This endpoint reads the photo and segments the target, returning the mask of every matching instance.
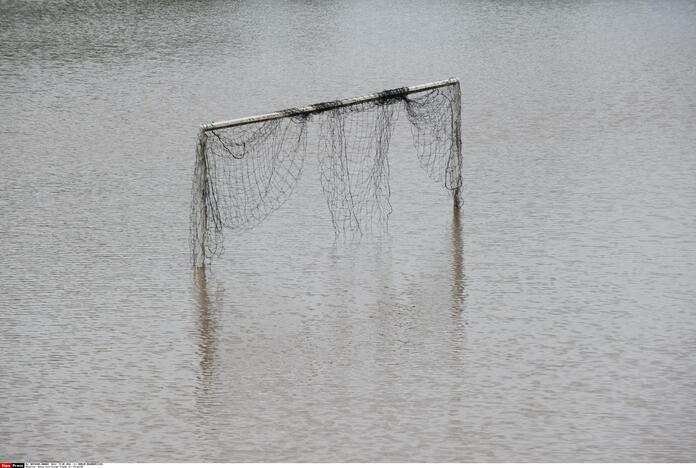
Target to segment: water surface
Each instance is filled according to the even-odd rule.
[[[693,461],[696,457],[696,54],[696,4],[687,1],[517,2],[255,2],[7,0],[0,2],[0,337],[0,455],[8,460],[197,461]],[[464,170],[463,209],[455,216],[446,193],[421,171],[402,125],[391,144],[392,213],[388,235],[336,239],[310,163],[293,198],[255,231],[225,237],[226,252],[203,274],[194,274],[189,263],[188,222],[195,135],[198,124],[452,77],[462,80]]]

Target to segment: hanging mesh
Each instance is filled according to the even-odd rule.
[[[450,85],[410,94],[403,88],[382,92],[374,99],[349,105],[332,102],[314,105],[311,112],[299,113],[293,110],[283,111],[291,116],[200,132],[192,192],[191,239],[194,254],[200,236],[204,236],[205,256],[221,255],[223,248],[223,230],[232,231],[246,230],[256,226],[290,197],[301,175],[307,151],[307,127],[318,129],[317,153],[320,172],[319,177],[335,232],[362,232],[375,226],[385,227],[391,212],[388,149],[395,122],[404,110],[409,122],[418,159],[428,176],[452,192],[460,188],[459,157],[455,113],[459,109],[454,103],[459,86]]]

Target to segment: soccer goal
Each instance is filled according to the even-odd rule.
[[[368,95],[288,109],[267,114],[202,125],[198,133],[192,195],[191,232],[192,261],[199,268],[209,259],[223,252],[223,231],[233,232],[253,228],[287,201],[301,176],[308,149],[308,133],[313,132],[318,163],[320,182],[334,230],[338,233],[347,231],[362,232],[366,227],[376,223],[385,225],[391,212],[388,149],[395,122],[404,111],[409,123],[417,158],[427,175],[451,193],[455,209],[459,209],[461,180],[461,108],[460,85],[456,78],[422,85],[392,89]]]

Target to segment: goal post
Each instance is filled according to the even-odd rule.
[[[461,104],[460,83],[456,78],[414,86],[397,88],[362,96],[326,102],[259,115],[201,125],[198,132],[192,194],[191,229],[192,258],[195,267],[203,267],[207,259],[222,253],[222,230],[244,230],[255,226],[287,200],[299,179],[307,150],[307,126],[318,127],[320,179],[335,231],[360,231],[371,222],[386,222],[391,209],[389,202],[389,164],[387,156],[392,129],[400,111],[405,109],[420,164],[432,179],[443,183],[452,196],[454,209],[458,211],[461,201]]]

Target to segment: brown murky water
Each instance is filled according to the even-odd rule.
[[[694,461],[696,454],[696,7],[693,2],[336,2],[92,2],[0,1],[0,248],[0,456],[7,460],[186,461],[302,461]],[[462,79],[465,202],[460,216],[454,216],[447,196],[422,173],[398,128],[391,145],[393,214],[388,235],[335,239],[311,164],[293,198],[256,231],[226,238],[226,253],[203,275],[194,275],[188,262],[189,196],[197,124],[444,78]]]

